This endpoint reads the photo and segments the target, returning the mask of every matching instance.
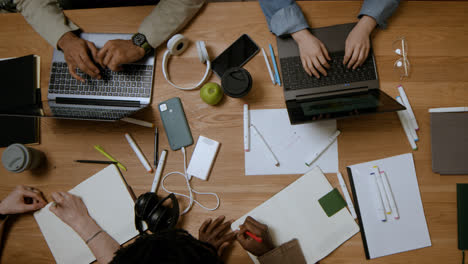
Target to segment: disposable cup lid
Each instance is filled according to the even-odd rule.
[[[11,144],[3,153],[2,158],[2,162],[5,168],[10,171],[15,172],[20,172],[24,170],[29,164],[28,164],[30,160],[29,153],[27,149],[24,145],[20,144]]]
[[[223,75],[222,78],[222,87],[225,93],[229,96],[239,98],[247,95],[250,90],[252,86],[252,79],[250,73],[246,70],[242,68],[237,67],[228,69]]]

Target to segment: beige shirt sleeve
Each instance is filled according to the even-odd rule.
[[[257,258],[261,264],[306,264],[305,258],[302,252],[301,248],[297,239],[292,239],[294,240],[289,241]]]
[[[161,0],[154,9],[150,15],[148,15],[140,25],[139,32],[145,35],[150,45],[154,48],[156,48],[174,34],[185,26],[204,4],[205,0]]]
[[[75,24],[70,21],[65,17],[56,0],[14,0],[17,9],[25,18],[28,23],[45,39],[54,47],[57,47],[57,42],[65,33],[79,29]]]

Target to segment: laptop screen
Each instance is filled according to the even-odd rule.
[[[290,100],[286,102],[291,123],[292,125],[302,123],[327,119],[334,119],[347,117],[357,115],[403,110],[406,108],[401,105],[383,92],[378,89],[374,89],[367,91],[347,94],[343,94],[326,97],[315,98],[299,100]]]

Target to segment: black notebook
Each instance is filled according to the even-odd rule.
[[[40,64],[39,57],[34,55],[30,55],[22,57],[0,60],[0,91],[2,95],[0,98],[0,125],[2,128],[0,131],[0,147],[5,147],[13,143],[31,144],[35,143],[39,143],[39,119],[36,117],[25,117],[29,115],[36,115],[41,107],[40,80]]]
[[[468,184],[457,184],[457,209],[458,231],[458,248],[461,250],[468,250]]]

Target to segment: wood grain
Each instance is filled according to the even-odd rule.
[[[392,52],[392,42],[400,36],[407,37],[412,68],[411,77],[402,83],[411,102],[420,126],[418,150],[413,152],[421,194],[433,246],[369,261],[365,259],[360,233],[356,235],[320,263],[459,263],[461,255],[457,248],[456,203],[455,182],[468,182],[465,176],[441,176],[431,171],[430,123],[428,108],[468,105],[468,16],[468,2],[436,2],[404,1],[390,21],[388,29],[375,32],[373,42],[382,89],[393,97],[398,94],[396,86],[401,83],[393,71],[393,63],[398,57]],[[236,219],[254,208],[297,179],[300,175],[244,177],[242,105],[249,102],[251,109],[285,108],[282,88],[271,84],[262,56],[255,56],[245,67],[253,76],[253,90],[243,99],[224,98],[219,106],[208,106],[199,99],[199,91],[180,91],[168,85],[161,74],[162,46],[158,51],[152,107],[137,114],[136,118],[152,121],[160,128],[160,149],[169,149],[156,106],[158,102],[177,96],[181,98],[195,141],[200,134],[218,141],[222,144],[208,182],[192,179],[192,184],[197,190],[216,192],[221,196],[221,206],[216,212],[209,212],[195,206],[189,214],[183,217],[180,226],[197,235],[198,228],[204,219],[224,214],[229,219]],[[103,168],[97,165],[75,164],[73,160],[82,158],[103,159],[92,147],[98,143],[128,167],[125,177],[137,195],[147,191],[151,185],[153,175],[146,173],[124,138],[124,133],[130,132],[148,157],[153,157],[153,134],[150,129],[120,122],[112,123],[47,119],[41,119],[41,144],[36,147],[47,154],[47,167],[39,171],[13,174],[0,167],[0,197],[5,197],[16,184],[30,185],[42,189],[49,199],[52,192],[67,190]],[[212,59],[243,33],[248,33],[262,48],[271,43],[276,46],[275,37],[270,33],[258,3],[254,2],[209,3],[183,32],[190,40],[205,40]],[[339,139],[339,165],[341,172],[348,165],[410,152],[410,148],[396,114],[388,113],[337,121],[342,133]],[[20,14],[0,14],[0,58],[36,54],[41,56],[42,96],[46,99],[52,52],[52,48],[28,25]],[[2,263],[50,263],[54,260],[32,215],[21,215],[12,225],[7,236],[1,259]],[[115,32],[129,33],[137,31],[140,21],[152,10],[150,6],[67,11],[66,15],[88,32]],[[317,27],[356,21],[361,1],[310,1],[299,3],[311,25]],[[174,82],[180,85],[188,85],[198,82],[204,71],[204,65],[199,63],[195,48],[192,44],[183,55],[172,59],[169,69]],[[236,243],[226,258],[226,263],[249,263],[248,255]],[[165,172],[182,171],[182,156],[180,152],[169,151]],[[171,190],[185,192],[184,182],[181,177],[174,176],[165,182]],[[211,198],[196,197],[209,206],[215,204]],[[332,185],[337,186],[335,175],[327,175]],[[194,147],[188,147],[189,159]],[[213,75],[209,81],[220,82]],[[187,204],[185,200],[180,200],[183,207]]]

